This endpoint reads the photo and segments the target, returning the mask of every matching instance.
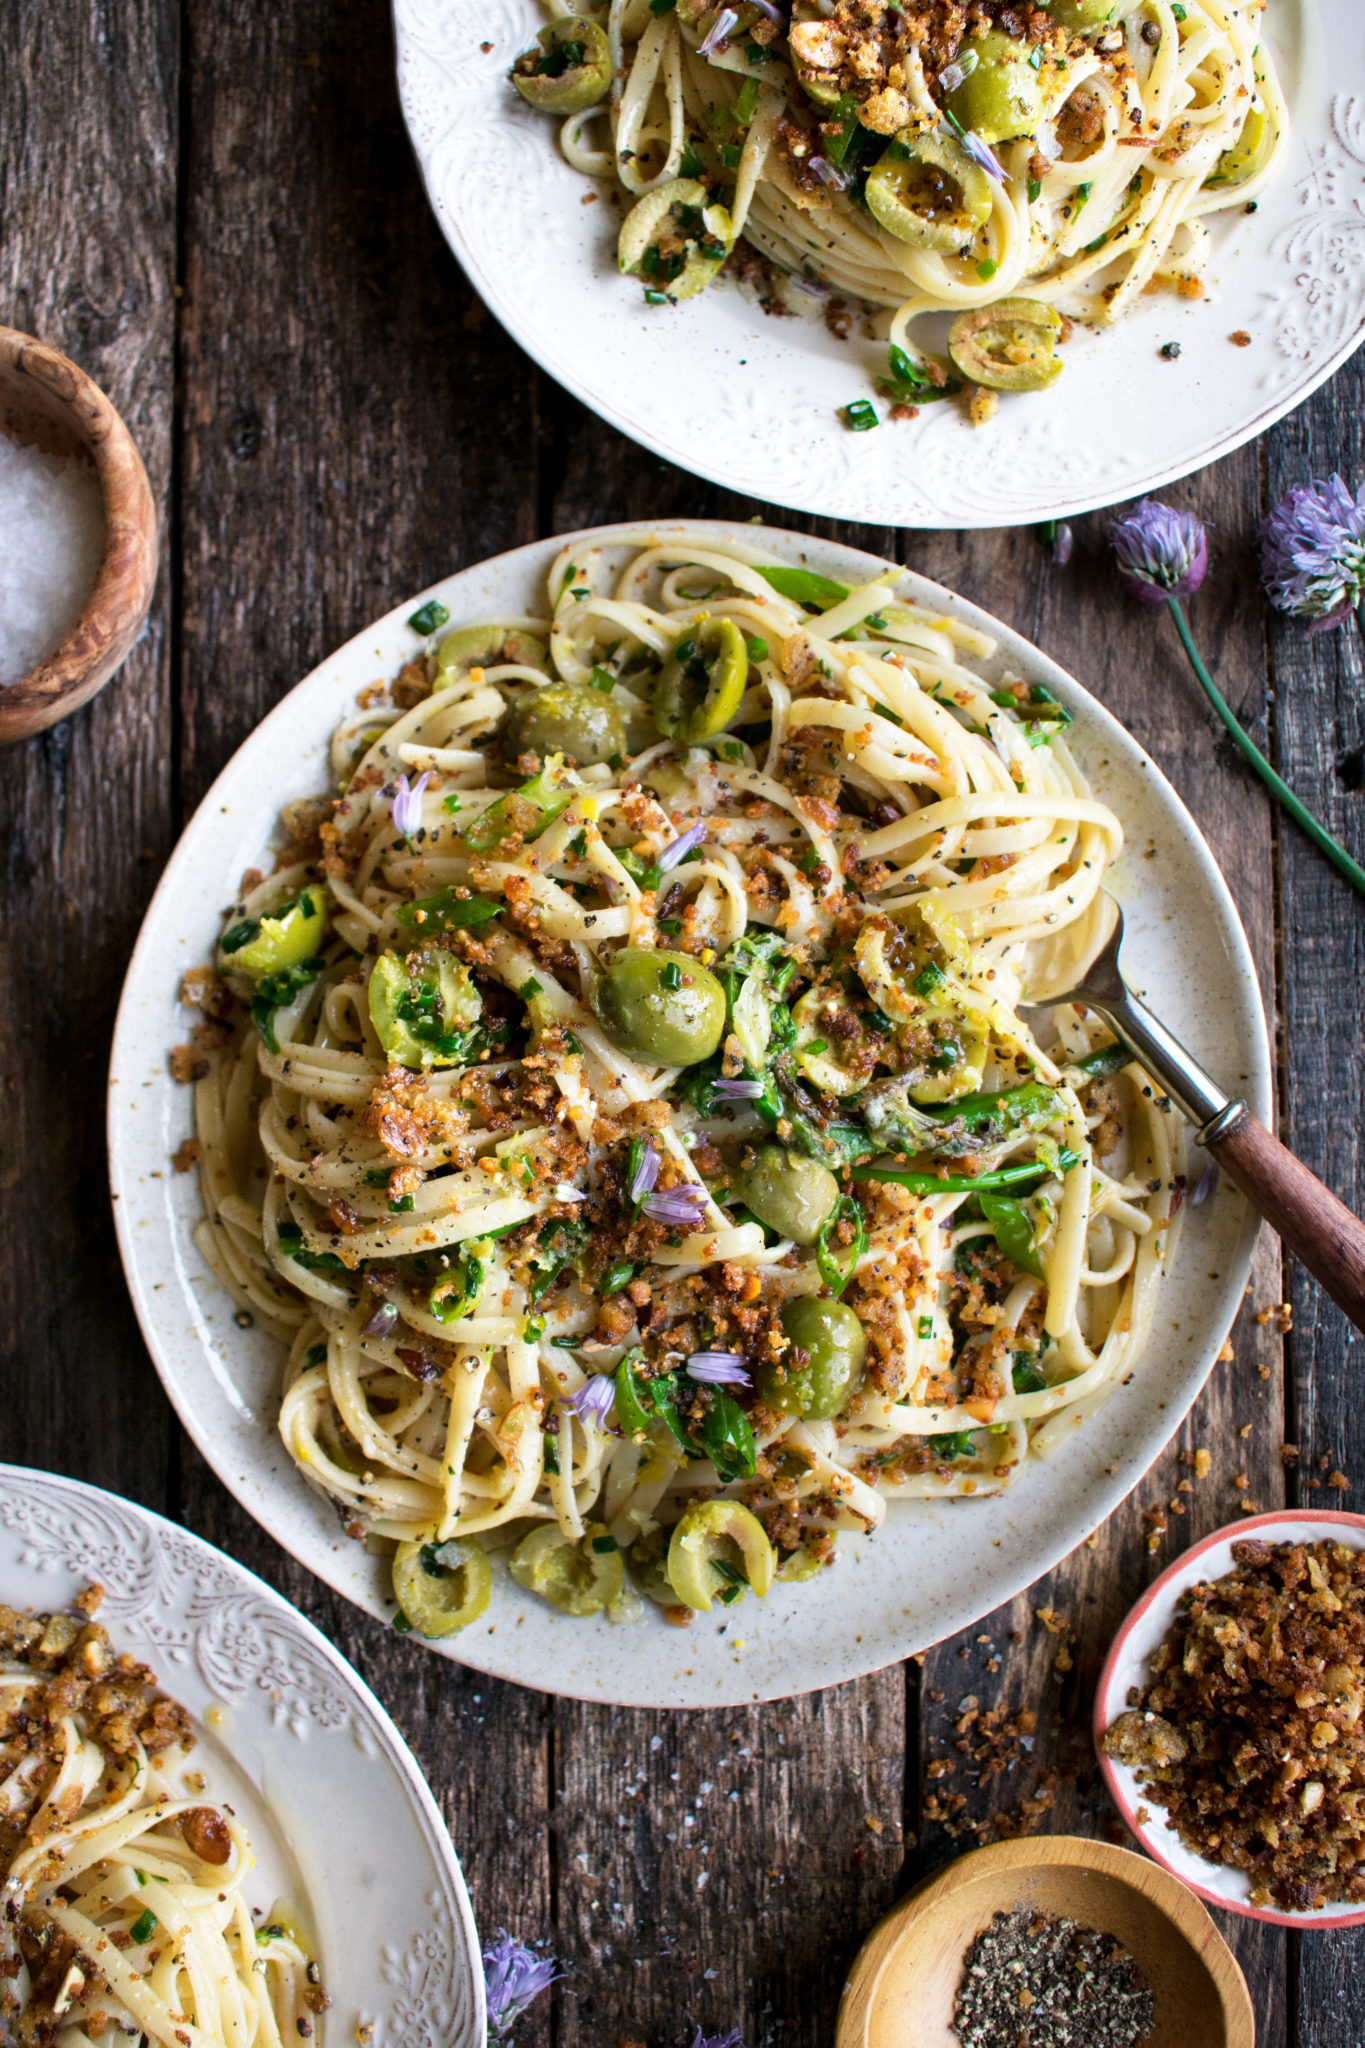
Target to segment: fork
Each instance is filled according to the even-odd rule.
[[[1251,1114],[1243,1100],[1230,1098],[1126,984],[1118,961],[1125,928],[1121,907],[1115,902],[1116,922],[1111,937],[1077,984],[1066,994],[1048,999],[1050,1004],[1071,1003],[1097,1014],[1195,1127],[1195,1137],[1360,1330],[1365,1331],[1365,1226],[1316,1176]]]

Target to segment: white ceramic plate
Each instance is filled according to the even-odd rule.
[[[332,2006],[317,2027],[319,2048],[348,2048],[370,2024],[372,2048],[485,2048],[485,1997],[477,1934],[462,1877],[445,1826],[406,1743],[371,1692],[313,1626],[259,1579],[197,1537],[129,1502],[62,1477],[0,1465],[0,1601],[20,1608],[63,1609],[95,1579],[106,1588],[98,1618],[116,1644],[150,1665],[159,1684],[188,1710],[196,1731],[195,1767],[244,1820],[258,1866],[248,1881],[248,1902],[268,1910],[276,1898],[290,1902],[310,1932]]]
[[[1226,1190],[1192,1215],[1146,1356],[1136,1376],[1057,1458],[997,1501],[897,1507],[873,1539],[841,1539],[839,1565],[806,1586],[776,1586],[766,1600],[678,1632],[651,1614],[633,1627],[565,1618],[499,1576],[490,1612],[441,1652],[524,1684],[588,1698],[652,1706],[703,1705],[789,1695],[879,1668],[963,1627],[1025,1587],[1085,1537],[1144,1474],[1197,1394],[1239,1304],[1256,1229],[1240,1196]],[[334,1512],[300,1479],[275,1431],[282,1353],[261,1331],[244,1331],[190,1240],[198,1206],[196,1177],[172,1173],[169,1158],[192,1129],[191,1093],[169,1080],[166,1051],[187,1035],[176,993],[183,971],[208,959],[242,871],[260,861],[286,800],[325,788],[327,740],[362,688],[394,673],[413,650],[410,600],[341,649],[289,695],[247,741],[208,794],[179,845],[147,914],[122,997],[111,1067],[110,1156],[120,1247],[141,1324],[169,1395],[204,1457],[243,1504],[299,1560],[378,1617],[392,1616],[384,1565],[343,1535]],[[999,638],[997,665],[1044,681],[1075,711],[1074,746],[1098,790],[1123,819],[1131,850],[1113,880],[1126,905],[1125,968],[1190,1049],[1264,1120],[1270,1096],[1268,1049],[1255,973],[1231,899],[1196,828],[1152,761],[1072,679],[1000,623],[923,578],[905,575],[904,591]],[[560,538],[517,550],[432,587],[456,624],[536,609]],[[872,579],[886,564],[850,550],[748,525],[688,521],[654,528],[655,534],[737,539],[852,583]],[[590,539],[648,538],[647,528],[601,528]]]
[[[1139,1773],[1103,1754],[1103,1733],[1127,1707],[1129,1689],[1146,1683],[1148,1661],[1167,1633],[1182,1595],[1199,1582],[1219,1579],[1234,1569],[1233,1544],[1253,1536],[1267,1543],[1309,1543],[1333,1540],[1355,1550],[1365,1550],[1365,1517],[1326,1510],[1302,1509],[1247,1518],[1215,1532],[1183,1554],[1152,1585],[1122,1623],[1111,1648],[1097,1690],[1093,1725],[1100,1767],[1112,1799],[1139,1846],[1209,1903],[1246,1917],[1293,1929],[1365,1925],[1365,1908],[1350,1902],[1333,1903],[1313,1912],[1290,1913],[1252,1906],[1248,1874],[1201,1859],[1186,1847],[1160,1807],[1142,1797]],[[1149,1818],[1138,1820],[1140,1807]]]
[[[952,403],[925,407],[918,421],[850,434],[835,409],[873,392],[872,377],[885,371],[885,349],[859,339],[836,341],[816,308],[809,319],[773,319],[739,288],[715,288],[674,308],[645,306],[639,284],[615,270],[616,208],[582,203],[594,186],[558,155],[554,124],[527,106],[506,80],[511,62],[546,18],[536,0],[394,0],[400,90],[408,127],[439,224],[472,282],[513,338],[566,387],[611,423],[673,463],[751,498],[834,517],[906,527],[983,527],[1049,519],[1147,492],[1225,456],[1299,403],[1351,353],[1365,333],[1365,13],[1358,0],[1271,0],[1266,28],[1288,95],[1294,126],[1287,166],[1253,213],[1218,217],[1206,304],[1149,296],[1114,331],[1072,339],[1064,375],[1050,393],[1005,398],[992,424],[974,429]],[[1172,340],[1184,351],[1174,364],[1158,354]]]

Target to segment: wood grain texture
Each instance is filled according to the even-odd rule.
[[[807,520],[725,494],[636,449],[542,377],[477,304],[429,217],[398,114],[385,0],[304,0],[285,10],[234,0],[23,0],[0,83],[0,319],[47,337],[100,379],[140,440],[169,540],[151,627],[122,675],[78,718],[0,759],[7,945],[0,947],[0,1097],[9,1115],[0,1168],[0,1269],[8,1297],[0,1454],[84,1476],[171,1511],[256,1569],[320,1623],[378,1691],[413,1745],[452,1826],[482,1929],[551,1938],[570,1975],[517,2026],[517,2048],[678,2044],[740,2024],[750,2048],[825,2048],[845,1967],[895,1895],[1043,1795],[1033,1825],[1097,1836],[1112,1832],[1086,1738],[1093,1678],[1122,1611],[1190,1539],[1287,1493],[1281,1442],[1299,1441],[1302,1498],[1356,1504],[1324,1483],[1332,1470],[1365,1485],[1351,1421],[1365,1382],[1360,1342],[1296,1267],[1286,1347],[1278,1244],[1265,1234],[1231,1351],[1148,1478],[1116,1515],[1040,1586],[917,1664],[784,1705],[687,1717],[618,1712],[555,1701],[468,1674],[371,1622],[310,1579],[247,1519],[177,1436],[133,1326],[102,1201],[103,1080],[114,1001],[139,914],[179,825],[245,732],[329,649],[436,576],[544,533],[619,518],[753,513],[906,560],[1001,614],[1069,666],[1149,748],[1201,821],[1247,922],[1276,1042],[1286,1139],[1348,1204],[1359,1205],[1361,906],[1268,804],[1208,713],[1163,616],[1125,605],[1107,566],[1104,517],[1077,522],[1074,560],[1059,570],[1036,531],[925,535]],[[1215,568],[1191,610],[1199,639],[1230,699],[1293,783],[1361,853],[1362,663],[1355,629],[1309,644],[1295,626],[1268,630],[1254,587],[1254,534],[1269,492],[1335,466],[1365,470],[1364,375],[1354,365],[1266,442],[1163,494],[1215,521]],[[1360,1934],[1305,1939],[1222,1918],[1252,1988],[1262,2048],[1359,2048],[1353,1986]],[[972,1729],[966,1699],[1037,1711],[1031,1749],[996,1774]],[[923,1809],[953,1792],[952,1833]]]

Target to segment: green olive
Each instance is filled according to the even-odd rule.
[[[823,1420],[839,1414],[860,1384],[866,1348],[864,1330],[853,1310],[836,1300],[801,1295],[788,1302],[782,1312],[782,1326],[793,1347],[806,1355],[803,1360],[790,1357],[758,1368],[758,1391],[766,1405],[803,1418]]]
[[[402,957],[387,949],[375,959],[367,991],[369,1015],[387,1057],[410,1069],[463,1064],[470,1054],[462,1039],[482,1014],[482,1000],[465,966],[447,951],[422,947]]]
[[[228,972],[241,972],[254,980],[301,965],[319,952],[326,928],[326,903],[322,890],[305,890],[297,899],[257,918],[231,925],[219,943]]]
[[[991,179],[954,136],[907,132],[891,143],[866,180],[865,201],[880,227],[899,241],[915,247],[954,253],[967,247],[992,210]]]
[[[753,1513],[732,1499],[713,1499],[688,1506],[673,1531],[668,1550],[667,1575],[679,1601],[696,1611],[709,1611],[715,1597],[742,1591],[745,1582],[760,1599],[770,1590],[775,1570],[774,1553],[764,1529]]]
[[[949,333],[949,354],[962,374],[978,385],[1004,391],[1035,391],[1048,388],[1061,374],[1064,365],[1055,352],[1055,343],[1062,330],[1061,316],[1050,305],[1015,297],[959,314]]]
[[[726,1019],[725,993],[716,976],[685,953],[627,946],[612,955],[593,992],[593,1008],[608,1038],[621,1050],[657,1066],[690,1066],[711,1057],[720,1043]]]
[[[603,692],[590,685],[558,682],[519,695],[510,706],[505,729],[505,749],[512,758],[526,751],[542,757],[557,752],[581,766],[599,765],[623,756],[626,750],[626,724],[622,710]]]
[[[738,711],[748,676],[748,656],[745,641],[737,626],[730,620],[703,617],[679,636],[655,686],[653,705],[655,721],[662,735],[690,746],[722,733]]]
[[[1102,25],[1113,17],[1118,0],[1040,0],[1040,4],[1044,7],[1058,25],[1074,32],[1082,32]]]
[[[984,143],[993,144],[1034,133],[1044,107],[1044,90],[1040,73],[1031,67],[1029,45],[993,29],[967,46],[978,62],[947,97],[947,108],[964,130],[974,132]]]
[[[547,659],[547,648],[542,640],[518,627],[494,623],[454,629],[441,640],[435,654],[435,688],[445,688],[472,668],[514,665],[544,670]]]
[[[707,188],[695,179],[670,179],[638,199],[623,222],[618,239],[618,265],[623,273],[640,276],[647,287],[673,300],[691,297],[711,282],[728,254],[734,228],[728,210],[712,200]]]
[[[678,1596],[667,1575],[666,1563],[670,1531],[657,1529],[649,1535],[639,1538],[628,1550],[627,1559],[634,1582],[644,1595],[659,1606],[668,1607],[678,1604]]]
[[[563,16],[539,32],[536,44],[518,57],[510,74],[514,86],[533,107],[558,116],[579,113],[603,101],[611,85],[612,69],[609,41],[600,25],[587,17]]]
[[[840,1187],[834,1175],[815,1159],[789,1153],[775,1143],[761,1148],[752,1166],[739,1177],[738,1196],[761,1222],[802,1247],[814,1244],[840,1197]]]
[[[444,1638],[467,1626],[485,1612],[490,1599],[491,1575],[487,1556],[472,1538],[441,1543],[400,1542],[391,1568],[394,1591],[404,1618],[416,1632],[429,1639]]]
[[[580,1543],[564,1535],[556,1523],[539,1525],[518,1543],[510,1562],[510,1571],[517,1582],[565,1613],[580,1617],[600,1612],[620,1593],[625,1571],[619,1546],[601,1525],[589,1525]]]
[[[1206,182],[1210,188],[1235,187],[1248,182],[1263,170],[1273,150],[1276,137],[1274,127],[1265,108],[1252,106],[1248,112],[1236,142],[1223,152]]]

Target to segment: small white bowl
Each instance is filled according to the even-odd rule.
[[[1198,1583],[1223,1577],[1234,1569],[1232,1545],[1253,1536],[1267,1543],[1318,1541],[1332,1538],[1353,1549],[1365,1550],[1365,1516],[1325,1510],[1301,1509],[1250,1517],[1215,1532],[1176,1559],[1132,1608],[1117,1633],[1100,1677],[1095,1703],[1094,1737],[1101,1770],[1110,1796],[1138,1845],[1206,1902],[1251,1919],[1297,1930],[1365,1925],[1365,1906],[1349,1903],[1330,1904],[1314,1911],[1292,1913],[1251,1905],[1249,1875],[1199,1857],[1186,1847],[1162,1810],[1142,1795],[1138,1772],[1104,1754],[1104,1731],[1127,1709],[1129,1689],[1146,1684],[1149,1660],[1171,1627],[1180,1595]],[[1150,1815],[1139,1822],[1139,1806]]]

